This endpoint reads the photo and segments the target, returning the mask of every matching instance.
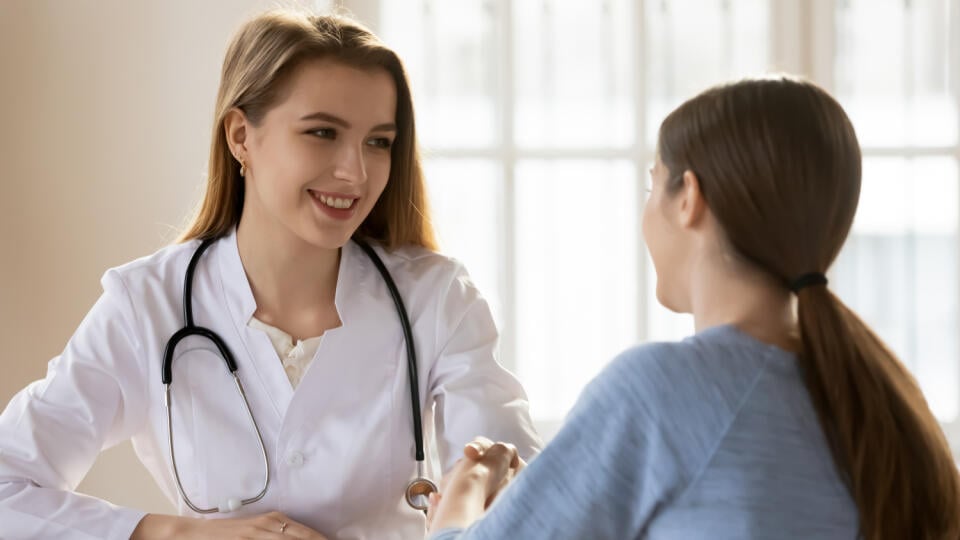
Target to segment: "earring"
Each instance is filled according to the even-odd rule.
[[[246,172],[245,163],[241,158],[240,160],[238,160],[240,164],[240,170],[239,172],[241,177],[245,177]]]

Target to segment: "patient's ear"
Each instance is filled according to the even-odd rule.
[[[236,107],[234,107],[227,112],[224,119],[224,132],[227,143],[236,159],[243,161],[247,159],[247,151],[246,144],[249,121],[243,111]]]
[[[695,228],[701,224],[707,209],[706,203],[700,188],[700,183],[698,178],[694,172],[690,170],[686,170],[683,175],[682,180],[682,185],[676,196],[680,199],[679,203],[679,221],[681,226],[688,228]]]

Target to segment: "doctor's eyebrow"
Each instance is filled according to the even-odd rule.
[[[340,126],[345,129],[349,129],[352,127],[350,123],[343,119],[335,115],[323,112],[316,112],[314,113],[303,116],[300,120],[320,120],[332,123]],[[389,131],[395,132],[398,130],[396,124],[392,123],[383,123],[373,127],[370,131],[374,132]]]

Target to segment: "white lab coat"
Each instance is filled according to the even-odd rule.
[[[194,322],[219,334],[237,359],[238,373],[263,436],[272,472],[266,497],[223,518],[279,510],[334,539],[401,539],[424,537],[424,517],[403,502],[404,487],[416,474],[408,376],[401,326],[385,284],[365,254],[352,241],[343,247],[335,301],[343,326],[327,331],[300,385],[294,392],[267,334],[248,325],[256,307],[233,234],[216,242],[201,259],[193,282]],[[161,368],[167,338],[183,326],[182,293],[185,268],[199,242],[172,246],[104,274],[104,291],[60,356],[50,362],[46,378],[17,393],[0,417],[0,538],[128,538],[144,513],[73,492],[102,450],[130,438],[138,456],[182,515],[193,515],[178,495],[170,462]],[[444,472],[456,462],[464,444],[478,434],[514,443],[527,460],[542,446],[530,421],[525,393],[515,378],[496,362],[498,335],[488,307],[459,263],[421,248],[402,248],[389,253],[376,247],[400,289],[409,314],[419,357],[419,387],[428,454],[438,457]],[[176,456],[183,486],[196,505],[216,506],[229,497],[249,498],[259,492],[263,481],[262,456],[244,407],[223,361],[209,342],[191,337],[181,343],[174,358],[172,392]]]

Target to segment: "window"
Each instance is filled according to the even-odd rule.
[[[600,0],[588,3],[553,0],[357,0],[345,3],[402,55],[411,76],[434,211],[444,251],[462,260],[492,304],[503,334],[503,361],[520,376],[530,395],[533,414],[549,437],[584,386],[616,353],[638,342],[679,338],[692,332],[692,319],[667,312],[654,299],[655,278],[639,232],[645,181],[660,121],[671,108],[710,85],[739,77],[780,70],[808,75],[836,95],[851,115],[864,149],[863,195],[852,234],[831,275],[833,289],[872,325],[913,371],[956,448],[960,452],[960,331],[958,272],[960,196],[958,84],[960,61],[950,51],[960,50],[960,11],[951,0]]]
[[[960,61],[955,51],[960,50],[960,4],[950,0],[837,0],[831,13],[835,27],[833,55],[820,61],[838,99],[847,109],[858,132],[864,155],[862,195],[852,234],[833,271],[837,291],[888,343],[917,378],[935,415],[942,422],[956,454],[960,451],[960,349],[958,345],[960,291],[958,270],[960,198],[960,140],[957,133],[960,126]]]

